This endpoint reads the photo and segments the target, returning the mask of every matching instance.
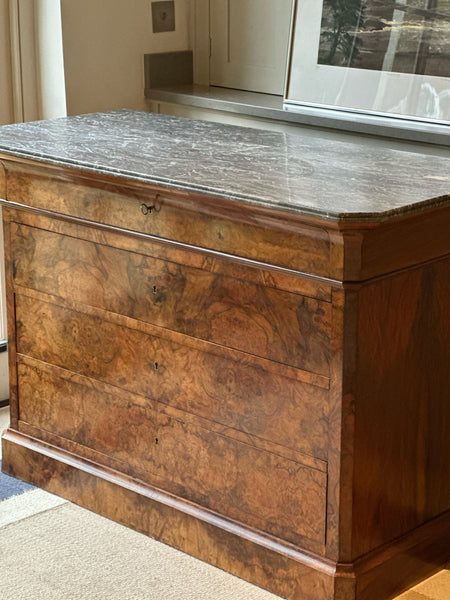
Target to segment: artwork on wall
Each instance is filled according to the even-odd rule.
[[[291,102],[440,123],[450,122],[450,0],[297,0],[290,60],[290,74],[285,98]]]

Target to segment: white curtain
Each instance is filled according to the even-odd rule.
[[[0,0],[0,125],[13,122],[14,118],[12,79],[11,48],[10,31],[9,6],[9,0]]]
[[[66,107],[60,0],[0,0],[0,107],[0,119],[2,123],[26,121],[58,117],[66,115]]]
[[[60,0],[0,0],[0,125],[10,123],[66,116],[66,106]],[[7,337],[3,266],[3,251],[2,228],[0,228],[0,341]],[[3,362],[0,360],[0,401],[4,393]]]

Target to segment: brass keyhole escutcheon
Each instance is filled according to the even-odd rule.
[[[143,215],[147,215],[152,213],[155,208],[154,206],[148,205],[144,203],[142,203],[141,206],[141,211]]]
[[[161,204],[159,201],[159,194],[157,194],[154,200],[154,204],[150,205],[145,203],[141,203],[140,207],[143,215],[148,215],[154,213],[159,213],[161,209]]]

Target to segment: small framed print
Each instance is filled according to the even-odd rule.
[[[450,0],[296,0],[290,55],[290,67],[285,99],[288,103],[328,108],[445,125],[450,125]]]

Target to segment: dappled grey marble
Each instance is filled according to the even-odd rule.
[[[246,128],[129,110],[121,110],[0,127],[0,152],[116,176],[238,200],[242,202],[280,208],[304,214],[311,214],[335,220],[368,219],[386,218],[390,215],[418,210],[426,206],[450,202],[450,158],[335,141],[305,135]]]

